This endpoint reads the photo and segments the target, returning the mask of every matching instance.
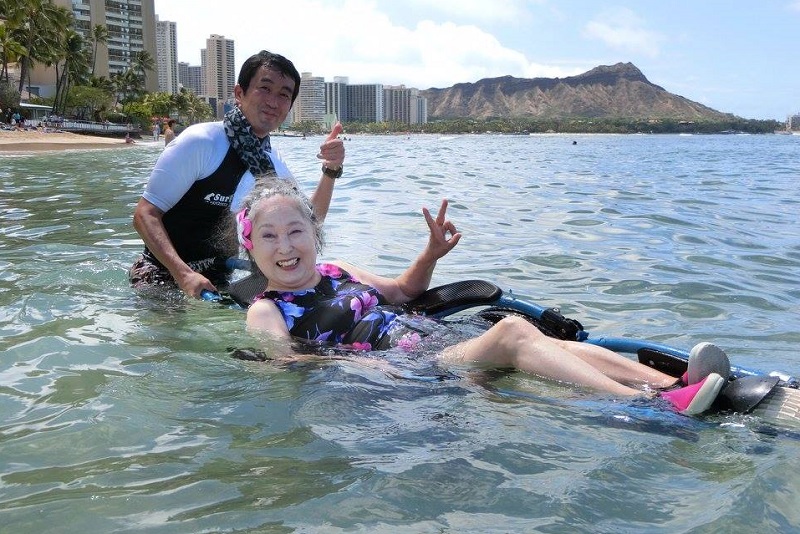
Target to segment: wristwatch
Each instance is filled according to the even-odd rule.
[[[327,176],[334,180],[342,176],[343,170],[343,166],[336,169],[332,169],[323,164],[322,167],[322,173]]]

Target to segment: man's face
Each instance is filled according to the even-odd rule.
[[[262,138],[278,128],[285,119],[292,105],[292,97],[295,86],[294,80],[282,74],[278,71],[261,66],[256,72],[250,82],[247,93],[238,84],[234,89],[234,94],[236,101],[244,115],[252,126],[254,134]]]

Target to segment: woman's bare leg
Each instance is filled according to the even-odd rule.
[[[587,343],[558,340],[554,339],[553,342],[582,359],[610,378],[618,382],[634,387],[648,386],[654,388],[661,389],[677,384],[679,379],[620,355],[608,349]]]
[[[627,386],[607,376],[591,363],[576,355],[543,334],[532,324],[519,317],[508,317],[501,320],[481,336],[458,344],[445,350],[441,355],[442,360],[453,362],[490,364],[500,367],[511,367],[546,378],[570,383],[591,388],[597,391],[626,396],[641,395],[642,391]]]

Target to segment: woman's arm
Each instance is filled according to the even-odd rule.
[[[252,304],[247,310],[246,325],[248,330],[255,333],[267,333],[277,338],[289,341],[291,337],[285,321],[280,311],[273,301],[266,299],[261,299]]]
[[[445,198],[435,220],[427,209],[423,207],[423,214],[430,230],[429,240],[425,248],[409,267],[400,276],[393,278],[379,276],[352,265],[341,262],[333,262],[352,274],[358,280],[374,287],[392,304],[402,304],[415,298],[425,291],[429,286],[437,261],[455,247],[461,236],[452,222],[446,219],[446,211],[448,202]]]

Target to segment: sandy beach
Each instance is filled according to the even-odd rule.
[[[0,130],[0,153],[24,153],[44,151],[54,151],[70,149],[100,149],[128,147],[133,145],[125,143],[124,139],[101,137],[62,132],[26,131],[14,131]]]

